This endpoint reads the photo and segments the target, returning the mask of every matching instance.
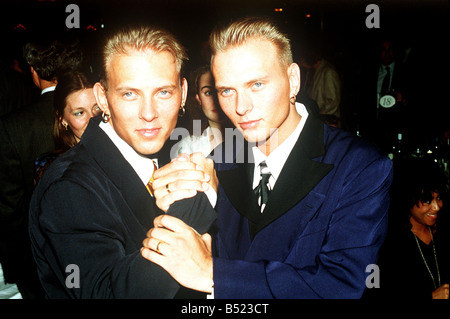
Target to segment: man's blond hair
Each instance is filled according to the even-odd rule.
[[[184,63],[188,59],[185,48],[181,44],[172,34],[165,30],[158,28],[146,26],[141,26],[139,27],[129,27],[114,33],[109,37],[107,39],[103,48],[102,57],[103,68],[102,81],[106,85],[106,74],[109,62],[112,56],[119,54],[129,54],[133,51],[141,52],[152,51],[157,53],[167,51],[173,55],[176,61],[178,72],[181,72],[181,69]]]
[[[214,29],[210,36],[209,40],[212,54],[212,58],[219,53],[224,51],[232,47],[239,46],[251,39],[260,39],[269,41],[274,44],[278,51],[281,65],[288,66],[293,62],[291,47],[289,38],[284,34],[272,20],[262,17],[249,17],[247,18],[243,18],[221,27]]]

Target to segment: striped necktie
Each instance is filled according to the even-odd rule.
[[[154,177],[153,176],[156,170],[157,170],[157,165],[156,167],[155,161],[152,160],[152,161],[154,168],[152,175],[149,181],[146,186],[147,189],[151,196],[153,196],[153,189],[152,185],[154,180]]]
[[[270,190],[268,184],[271,174],[269,170],[265,161],[264,161],[260,163],[260,165],[261,179],[259,184],[255,190],[255,194],[257,197],[260,203],[261,213],[264,209],[266,204],[267,204],[268,198],[270,194]]]

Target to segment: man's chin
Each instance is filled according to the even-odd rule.
[[[164,145],[164,143],[158,142],[154,141],[156,142],[149,142],[140,144],[132,148],[141,155],[146,156],[152,155],[157,153],[161,150]]]

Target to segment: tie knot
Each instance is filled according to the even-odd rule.
[[[269,174],[270,176],[270,171],[265,161],[262,161],[259,166],[260,166],[260,171],[261,175],[264,175]]]
[[[260,174],[263,181],[264,182],[267,184],[269,179],[271,175],[271,173],[265,161],[264,161],[260,163]]]

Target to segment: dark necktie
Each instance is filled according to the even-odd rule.
[[[381,92],[380,92],[382,96],[384,95],[388,92],[389,88],[390,78],[390,69],[389,67],[385,67],[386,71],[387,72],[384,78],[382,83]]]
[[[157,170],[157,165],[156,167],[155,161],[152,161],[154,168],[152,175],[149,181],[146,186],[147,189],[151,196],[152,195],[153,197],[153,189],[152,185],[154,180],[154,177],[153,176],[156,170]]]
[[[267,165],[265,161],[264,161],[260,163],[260,165],[261,179],[259,184],[255,190],[254,190],[256,195],[259,200],[260,197],[260,208],[263,209],[265,204],[267,203],[270,192],[270,190],[268,186],[269,179],[271,175],[270,171],[268,169]]]

